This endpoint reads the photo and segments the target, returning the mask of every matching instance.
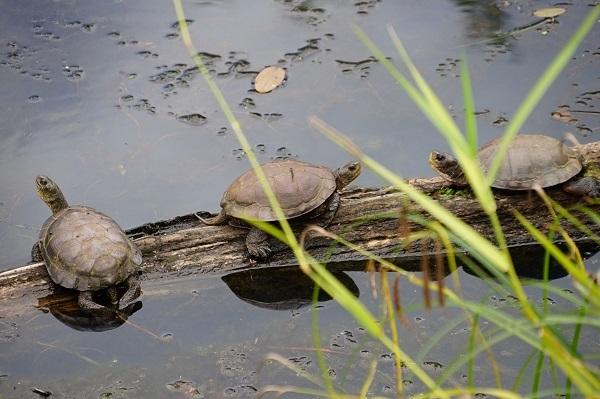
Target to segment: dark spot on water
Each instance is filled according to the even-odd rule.
[[[128,105],[128,109],[129,108],[140,111],[145,111],[149,113],[150,114],[155,114],[156,112],[156,107],[151,104],[148,99],[139,99],[137,102],[131,105]]]
[[[174,335],[173,333],[168,333],[168,332],[161,335],[161,340],[164,342],[169,342],[173,339]]]
[[[124,102],[129,102],[134,100],[134,97],[135,96],[127,94],[129,95],[125,95],[121,96],[121,100]]]
[[[245,158],[246,154],[244,150],[241,148],[236,149],[232,150],[232,155],[238,160]]]
[[[228,128],[226,127],[222,127],[217,131],[217,135],[220,136],[225,136],[228,130]]]
[[[64,27],[67,28],[74,28],[79,27],[82,25],[81,21],[75,20],[76,21],[72,21],[65,23]]]
[[[504,116],[500,115],[493,122],[492,121],[493,125],[500,126],[505,125],[509,120]]]
[[[138,55],[144,58],[148,58],[152,57],[153,58],[157,58],[158,56],[158,54],[147,50],[144,50],[136,52],[136,55]]]
[[[31,391],[36,394],[42,397],[48,397],[52,395],[52,392],[38,388],[32,388]]]
[[[114,31],[110,32],[106,35],[112,38],[119,38],[121,36],[120,32]]]
[[[307,44],[299,48],[296,51],[284,53],[284,57],[288,59],[292,62],[299,62],[303,60],[320,52],[319,44],[320,38],[314,38],[306,40]]]
[[[63,65],[62,71],[65,76],[67,80],[75,82],[78,81],[82,80],[84,77],[84,72],[82,68],[80,66],[76,65]]]
[[[28,97],[28,102],[31,103],[37,103],[42,101],[41,97],[38,95],[32,95]]]
[[[170,27],[170,28],[175,29],[179,29],[180,27],[180,23],[181,22],[177,21],[173,23],[172,23]],[[187,25],[191,25],[194,21],[195,20],[189,19],[185,19],[186,26]]]
[[[265,152],[266,146],[263,144],[257,144],[255,148],[256,148],[256,149],[259,153],[263,153]]]
[[[441,363],[434,361],[424,361],[423,364],[424,368],[434,370],[439,370],[444,367],[443,366]]]
[[[179,121],[193,126],[197,126],[201,125],[205,122],[207,118],[204,116],[198,113],[192,113],[194,114],[181,115],[176,118]]]
[[[96,26],[97,25],[89,23],[91,24],[82,24],[81,27],[81,31],[88,33],[94,32],[96,30]]]
[[[243,99],[242,100],[239,104],[240,107],[245,109],[254,108],[256,107],[255,103],[253,99],[249,97],[247,97]]]
[[[169,40],[171,40],[175,39],[179,37],[179,34],[177,33],[169,33],[165,35],[165,38]]]

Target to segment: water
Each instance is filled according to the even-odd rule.
[[[29,251],[49,211],[35,195],[33,179],[40,172],[55,178],[71,202],[90,205],[114,217],[125,228],[200,210],[216,210],[222,192],[249,164],[201,76],[197,74],[180,40],[174,11],[170,2],[3,1],[0,16],[0,103],[0,271],[28,261]],[[334,167],[350,158],[307,124],[307,116],[316,115],[350,136],[361,147],[402,176],[433,176],[426,160],[429,150],[448,148],[440,136],[352,33],[352,25],[360,25],[393,61],[399,61],[385,29],[391,23],[428,82],[460,122],[462,117],[458,59],[467,56],[471,70],[482,143],[500,133],[531,85],[576,28],[589,6],[577,1],[553,24],[543,24],[503,40],[489,40],[489,35],[532,23],[532,11],[547,4],[527,1],[500,3],[461,1],[422,2],[418,1],[224,1],[191,1],[184,4],[191,34],[261,160],[290,156]],[[49,313],[39,312],[1,320],[0,393],[8,397],[33,395],[31,387],[49,390],[57,397],[163,397],[173,390],[192,398],[196,389],[206,397],[253,396],[254,390],[267,384],[311,386],[308,382],[276,365],[266,365],[258,375],[255,368],[266,353],[277,352],[313,372],[317,372],[306,300],[280,300],[279,311],[263,306],[264,298],[240,301],[220,278],[146,283],[142,309],[135,309],[126,323],[107,321],[109,330],[93,333],[69,328]],[[570,130],[583,142],[597,139],[597,116],[575,112],[559,120],[551,114],[557,110],[595,111],[600,101],[597,84],[600,59],[600,36],[597,26],[523,127],[524,132],[541,132],[558,137]],[[319,312],[324,347],[331,349],[332,375],[349,390],[359,390],[371,356],[387,356],[335,303],[326,300]],[[457,309],[423,311],[420,293],[406,283],[411,325],[401,332],[407,347],[419,348],[441,326],[461,316]],[[464,322],[423,360],[445,366],[462,353],[469,336]],[[253,73],[268,65],[282,65],[289,75],[285,86],[263,96],[252,92]],[[517,340],[510,340],[497,351],[510,381],[529,354]],[[489,291],[486,283],[458,270],[468,295],[510,306],[510,301]],[[368,275],[348,273],[365,304],[378,313],[378,302],[371,299]],[[391,363],[382,362],[375,392],[390,395]],[[377,177],[366,170],[355,184],[365,186],[382,184]],[[586,336],[584,353],[598,353],[598,340]],[[490,370],[481,360],[479,379],[489,385]],[[410,375],[405,385],[418,392],[420,384]],[[559,288],[573,289],[569,279],[554,280]],[[566,306],[563,300],[553,297],[554,306]],[[282,283],[272,281],[260,290]],[[82,320],[88,327],[98,320]],[[348,370],[353,361],[359,369]]]

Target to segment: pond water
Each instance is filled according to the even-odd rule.
[[[30,249],[49,210],[34,194],[34,177],[41,172],[54,178],[71,202],[90,205],[114,217],[125,228],[200,210],[216,210],[224,188],[249,165],[202,77],[197,74],[180,39],[173,4],[161,1],[127,1],[101,2],[25,0],[0,3],[0,104],[0,271],[28,262]],[[551,3],[531,1],[401,1],[200,0],[183,2],[196,48],[205,54],[216,80],[262,161],[288,156],[334,167],[350,157],[309,126],[306,118],[315,114],[343,132],[382,163],[403,176],[433,176],[426,159],[430,149],[447,149],[446,143],[381,66],[373,60],[351,30],[354,25],[361,27],[394,61],[399,61],[385,28],[392,25],[429,83],[460,122],[462,111],[458,60],[466,55],[471,69],[481,142],[499,135],[522,98],[590,9],[588,1],[563,5],[568,11],[555,20],[522,31],[518,29],[538,20],[531,13]],[[262,275],[259,296],[239,294],[231,277],[154,282],[143,285],[145,300],[120,319],[40,312],[14,319],[0,318],[0,397],[37,397],[32,388],[51,391],[54,397],[245,397],[268,384],[310,386],[310,382],[275,364],[266,364],[258,374],[257,366],[267,353],[274,351],[314,374],[318,372],[311,331],[310,286],[298,283],[302,295],[276,298],[285,281]],[[599,95],[600,33],[597,25],[526,123],[523,132],[541,132],[558,137],[570,130],[582,142],[597,140]],[[391,356],[363,332],[339,306],[323,297],[318,309],[322,339],[335,383],[354,393],[359,390],[372,358],[381,360],[372,393],[392,395],[393,377]],[[402,342],[435,375],[439,375],[465,351],[470,329],[457,308],[424,311],[421,293],[408,284],[402,286],[409,323],[401,329]],[[529,347],[513,339],[493,347],[506,385],[512,385],[531,353]],[[254,73],[271,64],[285,67],[289,76],[284,86],[264,96],[251,91]],[[511,299],[492,291],[488,283],[459,270],[466,296],[510,308]],[[380,301],[371,297],[370,275],[352,271],[341,278],[376,314]],[[599,337],[583,329],[581,353],[599,353]],[[492,368],[482,354],[476,382],[493,386]],[[449,330],[441,345],[418,357],[435,331]],[[383,184],[375,175],[365,171],[355,183],[364,187]],[[573,118],[552,118],[559,106],[570,106]],[[406,375],[406,388],[415,393],[422,387],[414,376]],[[570,279],[558,278],[553,282],[559,289],[572,290]],[[569,303],[553,296],[552,305],[569,311]],[[532,298],[542,306],[542,292],[531,286]],[[497,35],[514,30],[514,35]]]

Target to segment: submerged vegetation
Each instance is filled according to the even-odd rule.
[[[429,213],[432,220],[421,220],[422,230],[407,231],[403,241],[408,245],[419,240],[423,243],[434,242],[437,254],[434,266],[424,256],[421,277],[406,271],[320,228],[310,228],[298,240],[286,220],[245,135],[221,92],[211,77],[189,34],[181,0],[174,1],[183,41],[223,111],[257,175],[280,221],[280,229],[268,223],[258,223],[257,226],[288,245],[293,250],[302,271],[316,282],[315,303],[319,289],[324,290],[354,317],[359,325],[392,354],[394,362],[394,396],[405,396],[403,373],[409,370],[426,388],[419,396],[440,398],[483,395],[507,398],[519,397],[521,392],[530,392],[527,396],[540,397],[552,395],[598,397],[600,390],[600,371],[590,358],[578,350],[582,329],[600,329],[600,290],[586,271],[579,250],[561,227],[561,221],[566,220],[577,225],[572,209],[563,209],[540,189],[537,194],[542,198],[555,221],[547,233],[540,231],[516,211],[514,216],[547,252],[543,263],[544,277],[540,282],[530,283],[528,289],[542,291],[544,299],[550,291],[570,302],[577,312],[564,314],[552,310],[545,302],[541,309],[534,305],[516,271],[508,249],[490,185],[498,171],[510,143],[547,90],[571,58],[580,43],[600,17],[600,5],[593,8],[573,36],[541,75],[514,113],[504,132],[495,158],[487,175],[481,170],[477,157],[478,142],[474,101],[466,59],[460,62],[465,126],[461,129],[419,72],[393,28],[387,30],[408,75],[403,74],[359,28],[355,30],[358,37],[437,129],[446,138],[494,232],[496,242],[491,242],[428,196],[406,183],[402,178],[366,154],[342,134],[317,117],[310,117],[310,123],[327,137],[339,145]],[[400,323],[405,323],[398,284],[401,277],[424,292],[425,307],[442,306],[459,309],[471,327],[468,350],[440,374],[430,373],[422,360],[427,352],[443,341],[457,321],[450,322],[447,329],[436,332],[417,357],[403,346],[398,331]],[[330,237],[336,244],[347,246],[369,258],[368,267],[380,273],[373,286],[381,299],[381,314],[374,315],[321,263],[312,258],[302,247],[307,232]],[[311,375],[277,353],[266,355],[267,360],[279,363],[316,386],[312,388],[293,386],[265,386],[258,397],[291,392],[318,397],[345,398],[374,397],[370,389],[378,367],[376,359],[370,363],[359,392],[348,392],[331,378],[319,335],[318,310],[313,311],[313,338],[321,372],[321,376]],[[519,312],[493,307],[478,300],[463,297],[460,279],[453,273],[449,286],[444,286],[445,267],[452,273],[460,260],[485,276],[491,290],[513,297]],[[517,375],[512,386],[505,386],[494,346],[510,338],[520,340],[531,348],[531,355],[520,371],[533,367],[534,378],[529,382]],[[548,273],[551,257],[560,264],[572,278],[578,293],[562,291],[549,284]],[[476,384],[477,372],[476,361],[480,361],[483,354],[491,365],[495,378],[486,385]],[[552,375],[552,391],[542,391],[542,377]],[[591,209],[582,204],[577,210],[596,220],[600,219]],[[467,251],[476,262],[458,255],[455,246]],[[559,236],[568,248],[565,252],[553,242]],[[457,378],[456,373],[466,369],[463,379]],[[483,323],[490,324],[495,328],[482,328]],[[430,280],[431,269],[438,274]],[[600,238],[589,235],[600,244]],[[558,378],[559,369],[565,378]]]

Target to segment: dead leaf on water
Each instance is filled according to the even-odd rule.
[[[548,8],[544,8],[534,11],[533,15],[540,18],[553,18],[558,16],[566,12],[566,9],[561,7],[550,7]]]
[[[259,93],[267,93],[271,91],[277,87],[282,83],[286,76],[286,72],[283,68],[274,66],[270,66],[265,68],[256,76],[255,83],[255,90]]]

